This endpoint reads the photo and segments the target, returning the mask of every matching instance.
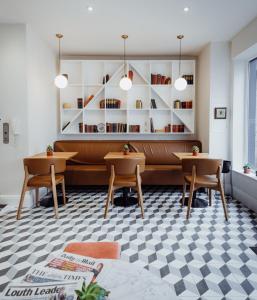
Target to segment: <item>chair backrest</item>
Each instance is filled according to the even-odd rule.
[[[43,175],[50,174],[51,172],[51,165],[54,165],[55,173],[61,173],[65,171],[66,167],[66,160],[62,158],[25,158],[24,161],[24,166],[26,166],[30,175]]]
[[[196,158],[192,159],[182,159],[182,170],[184,174],[192,174],[192,170],[194,165],[196,169],[196,175],[217,175],[218,170],[219,166],[221,169],[222,164],[222,160],[218,159],[213,159],[203,158],[205,159],[199,158]]]
[[[111,166],[114,166],[115,175],[135,175],[136,173],[136,169],[138,164],[140,167],[139,169],[140,173],[144,172],[145,168],[145,158],[125,157],[127,158],[121,159],[109,159],[106,161],[107,169],[110,174],[111,170]]]

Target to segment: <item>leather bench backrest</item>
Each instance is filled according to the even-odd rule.
[[[173,152],[191,152],[194,145],[198,146],[201,152],[201,142],[194,140],[188,140],[180,141],[182,140],[164,141],[165,140],[159,141],[139,141],[130,141],[129,144],[132,150],[136,152],[144,152],[146,159],[146,165],[158,165],[165,164],[163,165],[176,164],[181,164],[180,160],[174,156]]]
[[[108,141],[110,140],[102,141],[95,141],[73,140],[64,140],[60,141],[56,141],[54,145],[54,151],[73,152],[78,152],[78,154],[67,163],[76,164],[105,164],[104,156],[109,152],[118,152],[123,151],[124,144],[128,144],[128,141]]]
[[[70,140],[55,141],[54,148],[55,151],[78,152],[76,156],[67,163],[76,164],[105,164],[104,156],[109,152],[118,152],[123,151],[124,144],[129,144],[132,151],[144,153],[146,158],[146,164],[149,165],[181,164],[181,161],[174,156],[172,152],[191,152],[194,145],[198,146],[201,152],[201,141],[192,140],[160,141],[144,141],[140,140],[136,141],[116,141],[104,140],[100,141]]]

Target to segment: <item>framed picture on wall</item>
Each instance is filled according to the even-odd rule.
[[[226,119],[227,117],[227,108],[225,107],[217,107],[219,108],[215,108],[214,114],[214,118],[217,119]]]

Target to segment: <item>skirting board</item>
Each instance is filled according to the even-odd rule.
[[[20,199],[20,195],[0,195],[0,204],[4,205],[8,205],[17,208],[19,204]],[[35,195],[33,190],[26,192],[24,203],[24,207],[30,208],[34,206],[34,199]],[[46,195],[47,191],[45,188],[41,188],[43,189],[40,189],[40,198]]]

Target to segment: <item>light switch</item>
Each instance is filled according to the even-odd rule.
[[[9,144],[9,123],[3,123],[3,143],[5,144]]]

